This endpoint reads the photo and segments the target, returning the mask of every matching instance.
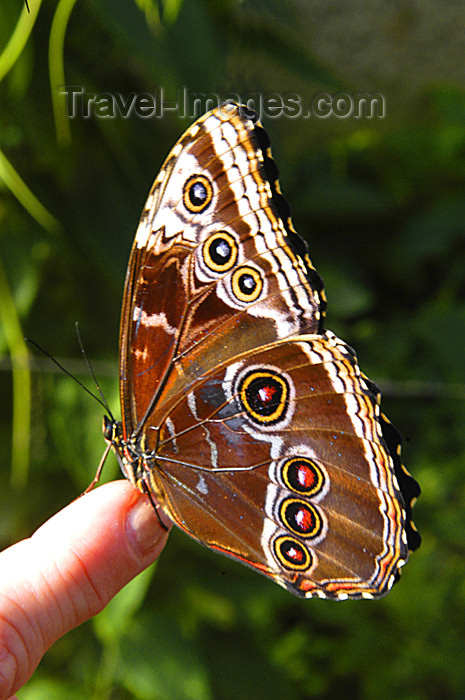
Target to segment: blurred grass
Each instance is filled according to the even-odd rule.
[[[11,361],[12,385],[12,420],[11,443],[11,471],[10,482],[12,488],[17,489],[25,487],[28,479],[30,453],[31,382],[28,353],[15,307],[11,296],[5,271],[0,259],[0,322],[3,328],[6,343]]]
[[[18,0],[3,0],[0,9],[0,155],[0,236],[2,275],[0,332],[1,366],[0,437],[2,446],[0,543],[4,546],[31,533],[44,520],[75,497],[89,484],[104,448],[100,432],[101,408],[42,358],[32,357],[29,371],[19,364],[24,331],[88,382],[75,337],[74,322],[78,319],[88,357],[102,372],[98,375],[113,411],[117,413],[117,354],[119,313],[127,257],[145,196],[166,154],[189,122],[172,113],[161,119],[76,119],[66,122],[56,103],[56,84],[83,85],[88,92],[150,92],[163,85],[167,99],[175,99],[179,85],[191,91],[298,93],[306,99],[319,92],[384,91],[388,111],[384,120],[266,120],[285,193],[292,205],[295,228],[308,239],[312,258],[325,281],[329,300],[327,325],[357,349],[363,371],[389,389],[382,406],[406,437],[405,462],[424,489],[414,513],[424,544],[407,565],[400,583],[383,601],[337,604],[321,601],[299,601],[247,569],[205,550],[175,531],[156,568],[126,588],[100,617],[67,635],[50,650],[19,698],[196,698],[289,698],[458,698],[464,696],[465,594],[463,580],[465,485],[465,347],[465,98],[462,85],[453,83],[454,70],[431,82],[417,55],[430,25],[453,38],[455,25],[443,26],[450,5],[433,15],[418,7],[406,23],[393,7],[370,1],[358,21],[337,1],[327,8],[284,3],[176,0],[166,3],[96,0],[92,3],[56,2],[31,0],[29,17]],[[27,486],[20,492],[10,487],[11,467],[29,456],[31,469],[12,467]],[[376,18],[377,41],[363,52],[367,16]],[[335,56],[353,31],[353,38],[344,60],[331,61],[331,31]],[[430,50],[447,65],[448,47],[438,38]],[[389,48],[392,65],[373,54],[377,46]],[[116,478],[116,463],[110,460],[104,477]],[[402,63],[405,68],[394,76],[391,67]],[[405,105],[394,100],[404,92]]]
[[[49,53],[49,63],[50,85],[56,132],[57,142],[60,147],[68,147],[71,142],[71,132],[69,120],[66,111],[66,97],[59,89],[66,85],[64,66],[64,56],[65,34],[70,18],[71,13],[76,3],[76,0],[60,0],[57,7],[50,30]]]
[[[8,42],[0,55],[0,83],[15,64],[27,42],[34,25],[42,0],[38,0],[33,3],[32,9],[25,5],[24,6],[17,24],[12,33]]]
[[[55,232],[60,228],[60,224],[50,212],[44,207],[27,186],[8,160],[4,154],[0,150],[0,178],[22,205],[37,222],[42,227],[47,231],[51,233]]]

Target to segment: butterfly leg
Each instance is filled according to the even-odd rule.
[[[157,503],[154,501],[149,488],[144,479],[142,482],[142,489],[147,495],[154,509],[161,526],[165,531],[169,531],[169,527],[163,522],[158,511],[159,507]]]
[[[85,490],[79,497],[80,497],[92,491],[96,484],[99,482],[103,467],[109,452],[111,448],[111,444],[108,444],[101,459],[99,464],[95,475],[93,479],[89,485]]]

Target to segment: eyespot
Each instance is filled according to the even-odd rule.
[[[299,536],[307,538],[315,538],[321,533],[323,526],[322,518],[318,510],[314,505],[299,499],[293,498],[288,498],[283,500],[280,506],[280,517],[282,522],[286,529]]]
[[[301,457],[297,456],[289,459],[284,462],[281,473],[284,484],[292,491],[304,494],[310,497],[317,495],[323,488],[325,484],[325,476],[319,466],[312,460],[306,457]]]
[[[238,391],[240,401],[249,418],[259,423],[271,424],[281,420],[286,413],[289,401],[289,389],[287,381],[280,375],[269,370],[253,371],[246,375],[240,383]]]
[[[231,269],[236,262],[238,253],[238,247],[235,238],[225,231],[219,231],[208,238],[203,245],[202,251],[203,255],[203,260],[209,269],[215,272],[225,272]]]
[[[274,553],[277,559],[284,568],[295,571],[304,571],[310,568],[312,562],[312,558],[309,551],[297,540],[288,536],[279,536],[274,540],[273,545]]]
[[[213,189],[210,180],[203,175],[192,175],[186,182],[183,189],[183,201],[184,205],[190,212],[195,213],[203,211],[211,202],[213,195]]]
[[[233,293],[237,299],[243,302],[254,302],[259,296],[263,287],[263,282],[260,273],[257,269],[250,266],[242,266],[233,273],[231,282]]]

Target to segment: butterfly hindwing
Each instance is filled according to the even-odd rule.
[[[404,531],[405,512],[387,447],[380,433],[378,397],[367,386],[349,349],[329,332],[323,336],[307,335],[295,340],[283,340],[236,358],[194,383],[170,413],[158,436],[157,467],[147,473],[153,490],[173,521],[202,542],[249,563],[300,595],[367,596],[379,594],[392,585],[395,572],[409,556]]]

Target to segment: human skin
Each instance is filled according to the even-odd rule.
[[[101,486],[75,501],[51,518],[29,538],[19,542],[0,553],[0,700],[16,700],[14,693],[22,687],[31,676],[45,652],[53,643],[67,632],[100,612],[116,593],[157,558],[165,544],[169,533],[162,526],[150,501],[127,481],[116,481]]]

